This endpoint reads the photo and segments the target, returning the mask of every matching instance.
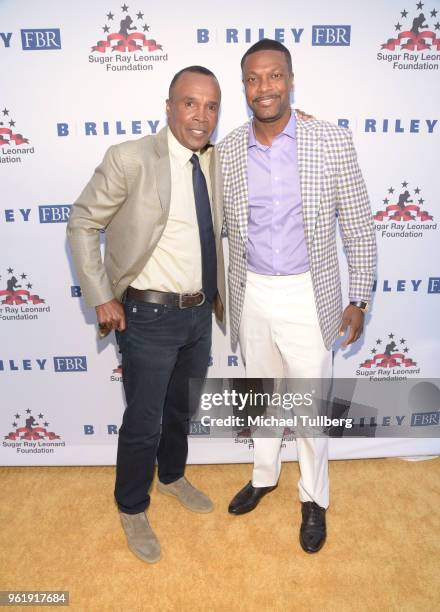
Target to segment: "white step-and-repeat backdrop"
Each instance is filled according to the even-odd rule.
[[[124,406],[120,362],[114,339],[98,340],[93,310],[85,308],[64,236],[70,208],[109,145],[156,132],[165,124],[164,105],[171,76],[185,65],[202,64],[216,72],[224,94],[216,141],[248,118],[239,63],[249,45],[266,36],[283,42],[292,52],[295,77],[294,105],[316,116],[352,129],[375,217],[379,257],[374,303],[363,339],[349,350],[335,352],[335,376],[342,377],[424,378],[439,377],[440,230],[439,183],[440,2],[370,1],[368,6],[346,0],[304,2],[276,0],[224,0],[220,3],[121,1],[1,0],[0,42],[1,74],[0,102],[1,242],[0,275],[1,382],[0,465],[111,464],[115,459],[117,433]],[[432,437],[425,439],[356,438],[331,441],[331,458],[439,454],[440,440]],[[190,444],[190,462],[250,462],[253,452],[248,438],[212,439],[196,426]],[[219,330],[215,328],[210,377],[243,376],[242,360]],[[295,441],[285,439],[284,458],[295,458]],[[341,248],[341,267],[347,269]]]

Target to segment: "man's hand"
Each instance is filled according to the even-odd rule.
[[[343,313],[341,326],[339,332],[339,336],[344,336],[349,326],[350,330],[349,335],[342,345],[345,348],[350,344],[358,340],[362,334],[363,331],[364,315],[363,311],[358,307],[350,304],[345,309]]]
[[[101,335],[104,336],[106,335],[105,331],[109,332],[116,329],[121,332],[125,330],[126,326],[124,309],[121,303],[114,298],[109,302],[96,306],[96,313]]]

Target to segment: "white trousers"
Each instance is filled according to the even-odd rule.
[[[239,333],[240,344],[248,378],[279,378],[330,379],[332,375],[332,353],[324,347],[316,310],[310,272],[286,276],[271,276],[261,275],[248,271],[245,297]],[[320,506],[327,509],[329,502],[328,453],[328,441],[326,437],[297,437],[296,442],[301,475],[298,485],[300,502],[314,501]],[[273,486],[277,483],[281,467],[281,449],[282,437],[272,438],[254,438],[254,465],[252,483],[255,487]]]

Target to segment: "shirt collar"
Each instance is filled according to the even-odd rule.
[[[172,155],[175,161],[182,167],[188,163],[192,156],[194,152],[181,144],[174,135],[168,126],[168,147],[170,155]],[[199,154],[199,152],[196,153]]]
[[[292,109],[290,118],[288,122],[282,132],[282,133],[291,138],[296,139],[296,121],[295,114]],[[259,145],[256,139],[253,127],[253,120],[251,120],[249,124],[248,141],[248,148]],[[264,148],[269,148],[265,146]]]

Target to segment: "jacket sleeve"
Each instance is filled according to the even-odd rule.
[[[100,246],[100,232],[104,231],[111,220],[127,198],[127,185],[123,167],[117,146],[112,146],[107,151],[102,162],[96,169],[92,177],[74,204],[72,208],[67,228],[67,235],[83,294],[88,305],[95,306],[110,301],[114,296],[109,279],[102,260]]]
[[[355,300],[370,301],[376,266],[376,246],[374,224],[366,186],[359,167],[350,131],[345,129],[343,135],[344,141],[340,154],[340,162],[337,183],[337,210],[344,248],[347,256],[349,275],[349,300]]]

